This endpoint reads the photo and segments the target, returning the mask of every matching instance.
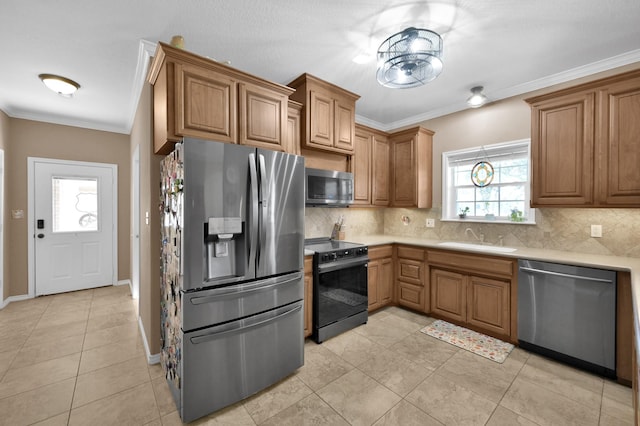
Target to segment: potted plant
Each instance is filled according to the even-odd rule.
[[[513,208],[512,210],[511,208],[510,220],[514,222],[522,222],[526,219],[523,216],[523,212],[517,209],[518,208]]]
[[[459,218],[464,219],[469,211],[470,211],[470,208],[468,206],[460,210],[459,214]]]

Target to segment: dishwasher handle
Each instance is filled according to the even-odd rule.
[[[543,270],[521,266],[519,269],[523,271],[542,274],[555,276],[586,281],[614,284],[612,280],[596,278],[592,277],[581,276],[557,272]]]

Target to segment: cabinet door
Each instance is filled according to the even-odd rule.
[[[379,263],[378,286],[378,297],[380,305],[384,306],[391,303],[392,295],[393,269],[393,264],[391,258],[382,259]]]
[[[239,99],[240,107],[239,122],[240,136],[239,140],[240,144],[280,151],[285,151],[285,131],[287,127],[288,97],[259,86],[247,83],[239,83]]]
[[[338,149],[349,152],[354,152],[355,124],[355,105],[337,98],[334,102],[335,120],[335,135],[334,146]]]
[[[355,136],[355,147],[354,154],[352,158],[352,171],[354,175],[354,204],[367,205],[371,205],[371,181],[372,177],[371,170],[371,136],[363,132],[357,132]]]
[[[236,116],[237,106],[237,84],[235,80],[214,71],[202,69],[198,67],[184,64],[175,64],[176,90],[175,107],[176,133],[180,136],[187,136],[235,143],[237,139],[237,120]]]
[[[333,100],[329,95],[319,91],[313,90],[310,91],[309,120],[310,132],[308,144],[323,147],[333,147],[334,135],[334,104]]]
[[[466,310],[467,305],[466,284],[466,276],[458,273],[433,268],[431,271],[431,278],[430,282],[431,290],[431,312],[450,319],[460,322],[465,322],[467,317]]]
[[[417,202],[416,197],[416,180],[415,157],[415,138],[410,136],[400,140],[395,140],[392,144],[392,198],[393,196],[392,205],[402,207],[400,206],[408,207],[415,206]]]
[[[301,105],[293,103],[289,103],[287,119],[286,136],[285,135],[286,143],[286,151],[293,154],[300,155],[301,151],[300,143],[301,121]]]
[[[576,206],[593,204],[593,184],[594,120],[594,100],[595,94],[593,91],[573,94],[534,104],[532,108],[532,206]]]
[[[380,307],[378,292],[380,272],[380,262],[376,260],[371,260],[368,265],[368,310],[371,311],[376,309]]]
[[[493,333],[509,336],[511,331],[510,322],[510,282],[474,276],[470,276],[468,282],[468,301],[467,322],[472,325]]]
[[[640,174],[638,170],[640,163],[640,143],[638,135],[640,135],[640,78],[635,78],[627,81],[611,85],[600,92],[600,110],[598,159],[602,176],[598,180],[601,185],[600,198],[601,203],[609,205],[623,205],[633,207],[640,206]]]
[[[389,171],[390,165],[390,149],[388,139],[378,135],[374,135],[372,146],[372,171],[371,175],[372,187],[371,204],[378,206],[388,206],[390,201],[389,181],[390,177]]]

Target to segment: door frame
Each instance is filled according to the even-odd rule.
[[[132,231],[131,264],[131,285],[132,297],[139,300],[140,280],[140,223],[141,225],[140,216],[140,145],[136,145],[132,158],[132,170],[131,175],[132,189],[131,193],[132,197],[131,203],[132,211]]]
[[[28,224],[27,234],[28,244],[28,297],[33,298],[35,296],[35,226],[33,218],[35,217],[35,178],[35,163],[52,163],[73,166],[78,166],[110,168],[112,172],[113,179],[112,183],[113,187],[111,204],[112,208],[113,225],[112,230],[112,285],[117,285],[118,269],[118,248],[117,244],[118,228],[117,213],[118,209],[117,205],[118,195],[118,170],[116,164],[67,160],[49,158],[27,157],[28,186],[27,190],[28,202],[28,208],[27,212]]]
[[[4,297],[4,251],[5,227],[5,219],[4,215],[5,209],[5,163],[4,150],[0,148],[0,310],[4,307],[5,298]]]

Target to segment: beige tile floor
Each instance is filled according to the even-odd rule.
[[[305,346],[305,365],[292,376],[253,397],[194,423],[213,425],[442,425],[631,425],[633,417],[630,389],[518,349],[514,350],[503,364],[495,363],[427,336],[418,331],[433,319],[397,308],[388,308],[371,315],[367,324],[318,345],[308,340]],[[127,285],[50,296],[12,303],[0,311],[0,425],[181,425],[159,365],[147,365],[137,326],[137,314]]]

